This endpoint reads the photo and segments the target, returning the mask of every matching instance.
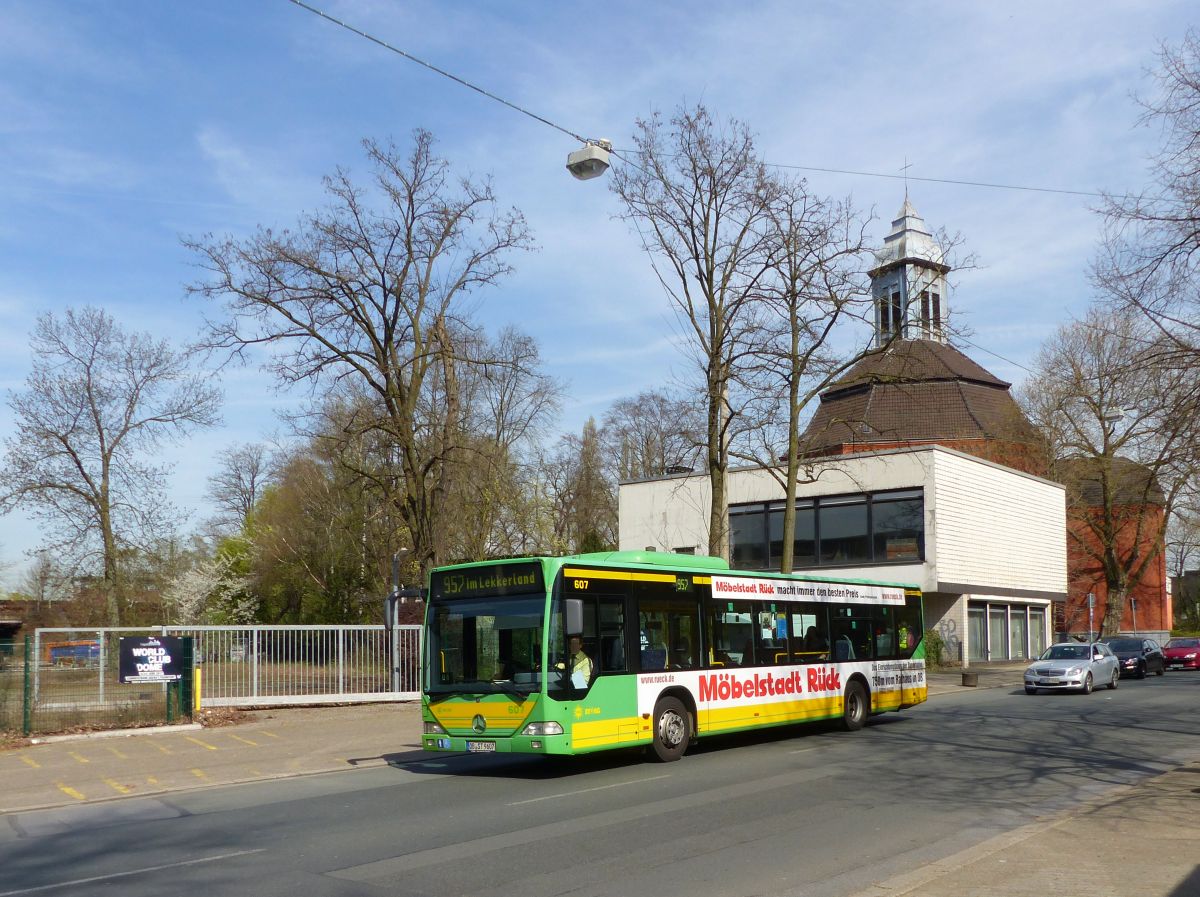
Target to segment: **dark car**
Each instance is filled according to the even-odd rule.
[[[1166,662],[1161,648],[1153,639],[1133,637],[1113,637],[1103,640],[1118,657],[1121,677],[1135,677],[1143,680],[1150,671],[1158,675],[1163,675],[1166,669]]]

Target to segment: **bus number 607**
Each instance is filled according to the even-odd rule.
[[[587,590],[589,586],[589,581],[585,579],[578,579],[574,580],[574,590]]]

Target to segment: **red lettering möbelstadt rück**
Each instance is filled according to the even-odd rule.
[[[775,696],[795,695],[803,693],[803,682],[799,671],[794,670],[783,676],[778,676],[771,673],[756,673],[752,676],[740,676],[730,673],[709,674],[701,677],[699,684],[699,700],[703,702],[717,700],[738,700],[744,698],[757,698]]]
[[[805,692],[805,678],[807,678],[807,692],[840,692],[842,688],[839,671],[835,668],[813,667],[805,671],[807,677],[802,677],[800,671],[794,669],[782,677],[769,672],[743,676],[732,673],[720,673],[701,676],[699,683],[699,701],[704,702],[718,700],[723,701],[778,696],[799,695]]]
[[[840,692],[842,688],[839,671],[835,668],[813,667],[807,669],[807,683],[809,692],[832,691]]]

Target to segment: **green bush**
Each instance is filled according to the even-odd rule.
[[[945,642],[936,630],[929,629],[924,632],[926,666],[934,670],[941,667],[945,664]]]

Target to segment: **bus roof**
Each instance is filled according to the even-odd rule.
[[[722,558],[706,555],[691,555],[643,550],[639,551],[615,551],[584,553],[565,556],[548,556],[502,559],[455,565],[437,569],[454,569],[462,567],[511,563],[519,561],[540,561],[551,564],[553,569],[572,562],[607,567],[626,567],[633,566],[666,568],[713,574],[752,578],[797,579],[820,582],[883,585],[913,590],[920,588],[914,584],[883,580],[844,577],[836,578],[812,574],[808,571],[799,571],[788,574],[766,571],[745,571],[731,569],[727,561]]]

